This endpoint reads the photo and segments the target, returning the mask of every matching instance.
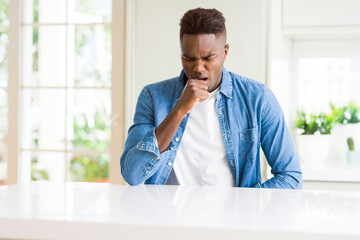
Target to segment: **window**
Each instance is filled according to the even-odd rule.
[[[360,103],[360,97],[359,93],[360,85],[360,57],[358,58],[300,58],[298,63],[299,91],[299,105],[311,110],[315,109],[319,111],[323,110],[324,111],[328,110],[330,102],[337,105],[343,105],[348,104],[348,102],[352,100]]]
[[[304,113],[318,115],[322,113],[324,117],[318,119],[317,122],[326,120],[330,130],[329,134],[314,136],[297,136],[297,143],[299,155],[303,162],[304,173],[305,179],[318,180],[334,180],[343,181],[352,175],[357,175],[359,170],[358,158],[356,161],[348,161],[347,156],[348,149],[347,140],[350,136],[354,141],[356,150],[360,147],[360,125],[359,121],[360,117],[360,51],[359,47],[360,41],[355,39],[351,40],[329,40],[298,40],[294,42],[294,60],[296,80],[296,103],[298,111],[302,111]],[[319,179],[320,173],[326,173],[326,171],[336,171],[336,174],[328,175]],[[359,178],[355,178],[348,179],[354,181]],[[315,132],[316,135],[321,132]]]
[[[8,50],[8,41],[9,43],[8,30],[9,23],[8,14],[8,0],[4,0],[0,2],[0,185],[4,183],[6,179],[6,160],[7,162],[6,153],[6,140],[8,124],[8,104],[7,97],[8,93],[7,89],[8,83],[8,72],[7,68]]]
[[[121,119],[123,115],[123,99],[124,63],[120,60],[124,59],[124,23],[125,1],[99,0],[13,0],[8,8],[8,1],[0,1],[0,130],[0,180],[10,183],[23,182],[34,180],[69,181],[109,181],[109,172],[114,171],[112,182],[121,182],[118,163],[123,141],[123,128]],[[4,165],[5,152],[10,153],[6,172]],[[117,147],[110,150],[111,142],[115,142]],[[11,27],[8,38],[6,33],[9,23]],[[114,18],[111,16],[113,11],[120,14]],[[7,55],[10,55],[11,63],[7,65]],[[115,116],[115,124],[111,124],[111,116]],[[113,76],[118,80],[113,85]],[[8,144],[4,145],[7,134]],[[111,92],[115,92],[120,96],[114,96]],[[113,45],[112,38],[117,39]],[[110,171],[110,164],[114,165]],[[10,46],[7,52],[8,41]],[[113,52],[113,47],[118,50]],[[114,71],[113,63],[116,67]]]
[[[294,47],[294,51],[297,76],[297,94],[298,98],[297,103],[298,107],[306,108],[307,111],[328,111],[330,102],[336,105],[345,105],[354,100],[360,104],[360,95],[358,94],[360,87],[360,50],[357,46],[360,41],[347,41],[343,40],[333,41],[309,40],[307,41],[295,41]]]
[[[22,44],[22,73],[20,97],[21,101],[21,132],[20,153],[21,181],[25,182],[31,180],[74,181],[107,181],[109,174],[109,156],[111,101],[111,22],[112,5],[111,1],[89,0],[65,1],[61,0],[51,1],[33,0],[35,1],[23,1]]]

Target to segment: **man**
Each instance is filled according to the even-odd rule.
[[[302,188],[302,174],[295,147],[285,123],[282,111],[273,93],[263,84],[227,71],[223,65],[230,47],[226,42],[226,33],[225,20],[221,12],[214,9],[197,8],[186,12],[180,22],[180,38],[183,70],[178,77],[146,86],[139,95],[133,124],[130,129],[120,161],[122,176],[131,185],[137,185],[144,182],[148,184],[168,184],[281,188]],[[260,166],[260,144],[275,176],[262,184]]]

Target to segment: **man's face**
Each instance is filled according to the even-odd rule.
[[[208,91],[211,92],[217,88],[220,84],[222,77],[222,68],[228,52],[228,46],[224,35],[217,36],[214,34],[200,34],[196,35],[188,34],[184,34],[181,42],[182,60],[182,65],[185,73],[188,79],[208,80]]]

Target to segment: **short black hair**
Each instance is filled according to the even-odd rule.
[[[180,39],[181,41],[184,34],[214,34],[217,36],[224,34],[226,35],[225,19],[222,13],[216,9],[211,9],[198,8],[192,9],[187,11],[183,16],[180,21]]]

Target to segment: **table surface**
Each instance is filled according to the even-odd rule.
[[[360,163],[349,164],[345,161],[340,161],[329,160],[325,162],[320,164],[316,164],[302,163],[303,179],[311,181],[320,181],[341,182],[345,182],[360,183]]]
[[[360,239],[360,192],[263,189],[207,187],[163,186],[144,185],[133,187],[115,184],[101,183],[71,183],[33,182],[26,184],[12,185],[0,187],[0,238],[35,239],[120,239],[191,239],[233,239],[239,235],[253,239],[324,239]]]

